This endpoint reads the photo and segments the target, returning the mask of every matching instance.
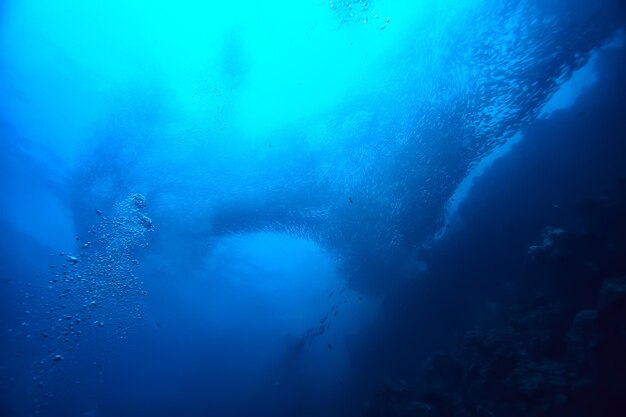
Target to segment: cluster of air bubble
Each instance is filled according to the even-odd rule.
[[[101,214],[99,220],[88,233],[92,236],[94,242],[87,242],[82,245],[81,261],[83,278],[92,285],[88,291],[91,305],[100,302],[125,303],[132,297],[144,294],[143,285],[135,274],[138,263],[135,254],[137,249],[149,245],[146,233],[152,230],[152,221],[143,211],[147,205],[144,195],[134,194],[116,204],[111,219]],[[135,306],[134,310],[139,311],[139,306]]]
[[[143,297],[146,293],[143,284],[136,274],[138,265],[137,250],[149,246],[148,233],[153,230],[152,220],[144,213],[146,198],[140,194],[134,194],[117,203],[109,217],[99,210],[95,211],[95,222],[85,237],[76,236],[80,250],[75,254],[60,253],[60,263],[50,264],[51,274],[47,282],[42,286],[43,294],[37,297],[34,292],[26,291],[26,320],[23,324],[27,338],[39,340],[45,351],[44,357],[34,365],[33,379],[37,388],[37,411],[43,411],[50,392],[46,388],[46,383],[57,370],[59,366],[74,354],[80,352],[81,341],[104,340],[126,338],[128,330],[143,322]]]
[[[380,13],[372,8],[369,1],[361,0],[329,0],[329,7],[337,16],[342,24],[355,22],[366,24],[370,22],[376,22],[381,24],[381,28],[385,28],[390,19],[387,18],[383,18]]]

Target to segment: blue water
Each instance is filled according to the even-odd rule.
[[[413,378],[419,363],[470,327],[495,320],[486,298],[501,282],[515,279],[516,266],[547,224],[575,224],[570,208],[580,196],[601,192],[626,173],[625,43],[626,11],[621,1],[510,0],[227,2],[69,1],[3,0],[0,9],[0,416],[373,416],[372,405],[385,380]]]

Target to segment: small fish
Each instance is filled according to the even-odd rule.
[[[326,346],[330,349],[332,349],[333,345],[332,347],[332,343],[331,345],[330,343]]]
[[[347,198],[349,199],[350,204],[353,204],[353,201],[351,197]]]

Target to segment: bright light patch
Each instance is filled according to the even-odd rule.
[[[0,61],[12,81],[3,105],[20,108],[20,130],[31,140],[63,149],[57,153],[73,161],[93,134],[90,130],[122,107],[143,106],[141,94],[163,102],[172,128],[171,141],[192,140],[249,143],[308,117],[329,112],[347,100],[365,96],[372,92],[385,92],[390,88],[389,69],[394,68],[399,46],[426,6],[420,2],[409,6],[400,1],[370,2],[369,17],[363,21],[344,19],[326,2],[203,2],[195,0],[160,2],[114,0],[105,2],[25,0],[7,5],[4,14],[5,25],[0,31],[3,54]],[[64,144],[51,143],[50,137],[64,137]]]
[[[208,285],[216,285],[239,294],[239,300],[247,300],[237,310],[238,317],[245,316],[245,310],[253,305],[271,305],[271,308],[250,311],[250,318],[254,321],[259,320],[259,311],[268,315],[262,319],[275,320],[283,326],[283,331],[303,332],[308,326],[315,324],[329,306],[330,301],[327,295],[332,291],[339,290],[344,283],[335,275],[335,260],[312,241],[274,233],[256,233],[229,236],[219,239],[206,262],[205,278]],[[227,304],[217,308],[231,309],[234,300],[230,300]]]

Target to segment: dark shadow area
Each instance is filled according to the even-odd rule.
[[[367,392],[387,379],[370,411],[372,416],[437,415],[610,415],[620,403],[619,381],[625,378],[623,362],[615,352],[624,344],[623,326],[617,319],[623,302],[622,281],[610,279],[626,274],[626,231],[624,227],[624,187],[626,144],[626,79],[622,70],[626,61],[625,48],[603,51],[598,64],[599,82],[569,110],[557,112],[547,120],[537,120],[524,130],[524,140],[479,178],[459,213],[461,226],[422,254],[429,269],[414,282],[386,295],[384,313],[377,325],[353,340],[354,386]],[[585,364],[580,364],[570,355],[577,350],[586,349]],[[590,332],[598,343],[589,347],[590,339],[578,340],[577,332]],[[611,299],[608,313],[603,306],[606,298]],[[609,371],[607,359],[614,360],[615,367]],[[446,353],[432,357],[437,350]]]

